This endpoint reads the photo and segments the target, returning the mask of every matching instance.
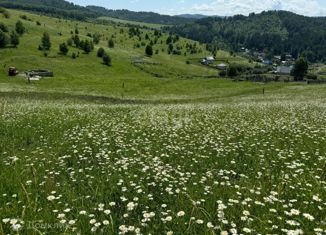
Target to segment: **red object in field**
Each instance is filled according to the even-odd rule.
[[[16,76],[18,73],[17,69],[14,67],[10,67],[8,71],[8,75],[11,76]]]

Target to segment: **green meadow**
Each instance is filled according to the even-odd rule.
[[[264,234],[326,234],[326,86],[289,82],[268,83],[240,82],[218,77],[215,69],[200,65],[200,58],[211,55],[205,49],[205,45],[183,38],[174,44],[182,51],[181,55],[168,54],[166,42],[168,34],[163,33],[153,46],[154,52],[152,57],[145,56],[145,46],[155,39],[154,30],[141,29],[141,41],[136,37],[129,37],[127,26],[109,22],[105,25],[88,22],[79,22],[53,18],[20,11],[10,11],[11,17],[7,19],[1,16],[0,20],[12,30],[20,16],[26,15],[29,20],[21,20],[27,29],[18,47],[0,49],[0,234],[45,235],[112,234],[187,234],[191,235]],[[86,54],[71,46],[67,56],[59,54],[59,44],[67,41],[77,27],[81,39],[90,39],[87,34],[101,33],[101,40],[93,52]],[[35,69],[51,69],[55,77],[29,83],[22,77],[7,77],[7,71],[12,65],[20,71]],[[220,50],[217,54],[220,61],[249,64],[248,60]],[[50,34],[52,46],[47,58],[38,48],[44,31]],[[112,66],[105,66],[95,53],[102,46],[112,58]],[[198,54],[191,54],[186,48],[187,44],[197,44]],[[112,37],[115,43],[114,48],[108,48],[107,41]],[[75,60],[71,56],[73,52],[80,55]],[[146,33],[151,40],[145,39]]]
[[[129,38],[127,27],[118,27],[114,25],[103,25],[92,23],[79,22],[62,20],[18,11],[11,11],[11,19],[0,18],[2,22],[9,26],[12,31],[18,19],[22,21],[28,32],[22,36],[20,44],[17,48],[2,49],[0,58],[1,68],[0,86],[1,91],[38,92],[53,92],[105,96],[134,99],[201,99],[209,97],[231,96],[260,90],[260,85],[249,83],[237,84],[229,80],[214,78],[219,74],[217,70],[200,65],[199,60],[203,57],[211,55],[205,50],[205,46],[190,40],[182,38],[174,45],[182,47],[182,55],[171,55],[167,53],[166,39],[168,35],[164,33],[153,47],[154,52],[158,49],[158,54],[154,54],[151,58],[145,56],[145,46],[135,47],[136,44],[149,44],[149,40],[144,40],[147,33],[150,39],[154,40],[154,30],[141,30],[142,42],[136,37]],[[65,42],[71,37],[71,32],[78,28],[80,39],[90,39],[87,34],[101,33],[102,37],[99,45],[95,45],[95,50],[89,54],[85,54],[77,48],[69,47],[68,56],[59,55],[59,44]],[[54,73],[54,78],[46,78],[28,85],[25,80],[18,77],[14,78],[6,77],[9,66],[14,66],[20,71],[35,69],[51,69]],[[43,52],[38,50],[43,32],[49,32],[51,39],[52,47],[47,57],[43,57]],[[108,67],[102,64],[101,58],[96,58],[96,52],[99,47],[103,47],[112,58],[112,66]],[[246,59],[239,57],[231,57],[228,53],[221,51],[217,53],[222,58],[244,63],[248,63]],[[190,54],[184,46],[188,43],[197,45],[198,54]],[[107,40],[113,36],[115,44],[115,48],[108,48]],[[70,58],[72,53],[79,53],[79,57],[75,59]],[[30,21],[20,19],[21,15],[26,15]],[[270,84],[271,89],[277,89],[279,85]],[[37,20],[42,26],[36,25]]]

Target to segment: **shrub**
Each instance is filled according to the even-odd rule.
[[[309,67],[308,63],[306,59],[302,57],[301,57],[297,60],[296,61],[293,70],[291,71],[291,75],[293,76],[295,80],[303,80],[304,77],[307,73]]]
[[[93,34],[93,40],[94,44],[99,44],[101,37],[102,36],[98,33],[94,33],[96,34]]]
[[[3,48],[7,46],[9,39],[8,41],[8,37],[1,29],[0,31],[0,48]]]
[[[97,52],[97,56],[101,58],[104,56],[105,52],[106,51],[102,48],[99,48]]]
[[[236,66],[232,65],[231,65],[228,70],[227,73],[227,74],[229,77],[233,77],[237,76],[238,72]]]
[[[0,8],[0,15],[2,13],[3,14],[5,18],[10,18],[10,14],[6,9],[2,8]]]
[[[0,22],[0,30],[2,30],[4,32],[9,32],[8,28],[4,23]]]
[[[148,56],[152,56],[153,54],[153,49],[151,45],[147,45],[145,50],[145,54]]]
[[[317,75],[315,74],[310,73],[306,75],[306,78],[309,80],[317,80]]]
[[[81,41],[80,44],[80,48],[83,49],[86,54],[89,54],[94,48],[94,47],[93,43],[88,40],[84,40],[86,41]]]
[[[21,15],[20,18],[24,20],[28,20],[28,17],[25,15]]]
[[[23,35],[24,34],[26,30],[22,22],[19,20],[18,22],[17,20],[16,27],[16,31],[19,35]]]
[[[14,31],[12,31],[10,35],[10,43],[15,47],[17,47],[18,46],[20,41],[19,39],[19,35]]]
[[[112,38],[108,41],[108,47],[110,48],[114,48],[114,42]]]
[[[67,55],[67,54],[69,50],[68,45],[67,47],[66,43],[63,43],[59,45],[59,49],[61,54],[66,55]]]
[[[111,66],[112,65],[112,61],[111,57],[107,54],[105,53],[103,56],[103,63],[108,66]]]
[[[227,73],[224,69],[223,71],[220,71],[219,74],[220,77],[224,77],[228,74]]]
[[[179,50],[175,49],[171,52],[175,55],[180,55],[183,53]]]
[[[70,37],[67,41],[67,45],[70,46],[72,46],[73,42],[73,41]]]
[[[76,47],[79,47],[80,45],[80,39],[78,35],[74,35],[73,37],[72,35],[72,39]]]

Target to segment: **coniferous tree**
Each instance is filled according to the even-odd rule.
[[[72,35],[72,39],[76,47],[80,47],[80,39],[78,35],[74,35],[73,37]]]
[[[83,47],[82,48],[86,54],[89,54],[92,50],[92,45],[90,41],[89,40],[85,40],[83,43]]]
[[[153,54],[153,49],[151,45],[147,45],[145,49],[145,52],[147,56],[152,56]]]
[[[101,37],[102,36],[98,33],[95,33],[93,36],[93,40],[94,44],[99,44]]]
[[[293,76],[295,80],[300,81],[298,80],[303,80],[305,75],[307,75],[308,69],[308,63],[306,59],[302,57],[301,57],[297,60],[296,61],[293,70],[291,71],[291,75]]]
[[[20,42],[19,35],[14,31],[12,31],[10,35],[10,43],[15,47],[17,47],[18,46]]]
[[[68,45],[67,47],[66,43],[63,43],[59,45],[59,49],[61,54],[66,55],[67,55],[67,54],[69,50]]]
[[[3,48],[7,46],[9,39],[8,41],[8,37],[1,29],[0,31],[0,48]]]
[[[49,50],[50,50],[51,46],[51,42],[49,33],[45,32],[44,31],[43,36],[41,40],[41,48],[46,51]]]
[[[110,40],[108,42],[108,47],[110,48],[114,48],[114,42],[112,38],[110,38]]]

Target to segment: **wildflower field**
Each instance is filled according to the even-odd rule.
[[[188,234],[326,234],[326,104],[321,102],[242,102],[219,104],[147,105],[120,105],[80,104],[58,102],[2,101],[0,107],[0,234]]]

